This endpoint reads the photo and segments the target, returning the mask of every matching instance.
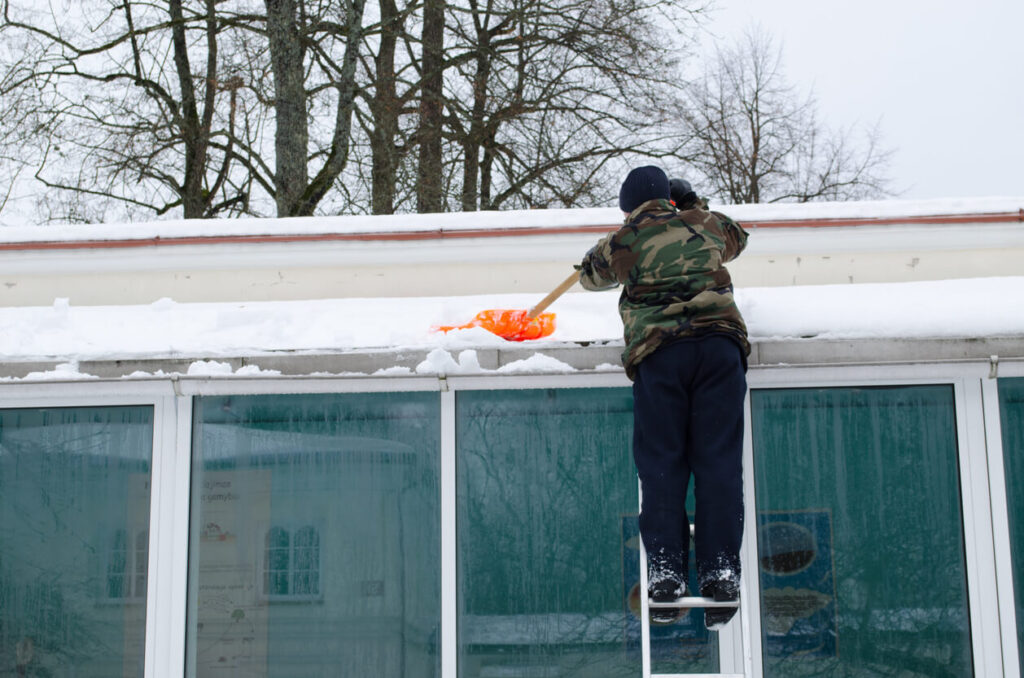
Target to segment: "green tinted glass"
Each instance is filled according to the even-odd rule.
[[[143,676],[149,540],[148,535],[153,423],[152,407],[84,407],[80,408],[0,410],[0,676]]]
[[[439,492],[440,405],[437,393],[389,393],[382,394],[203,397],[196,400],[194,435],[187,658],[189,676],[265,676],[287,678],[348,675],[398,678],[439,675],[440,601]]]
[[[637,481],[631,455],[632,399],[629,389],[564,389],[552,390],[461,392],[457,394],[457,433],[459,600],[458,648],[459,675],[465,678],[492,676],[554,676],[596,678],[639,675],[641,664],[638,614]],[[699,634],[685,622],[655,632],[654,650],[663,671],[668,666],[698,671],[718,662],[701,624]]]
[[[1024,378],[998,379],[1004,462],[1013,566],[1019,653],[1024,647],[1024,556],[1024,503]],[[1024,671],[1024,657],[1020,666]]]
[[[765,676],[972,676],[971,644],[967,603],[953,387],[949,386],[908,386],[889,388],[837,388],[752,391],[752,404],[758,541]],[[758,571],[748,563],[747,573]]]

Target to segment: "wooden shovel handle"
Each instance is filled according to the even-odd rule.
[[[580,274],[579,271],[574,270],[567,278],[537,304],[528,311],[528,318],[535,318],[545,310],[558,298],[574,285],[579,279]]]

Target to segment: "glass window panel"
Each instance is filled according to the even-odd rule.
[[[145,580],[148,531],[153,425],[153,408],[144,406],[0,410],[0,676],[143,676],[146,599]]]
[[[998,379],[1004,465],[1005,471],[1013,568],[1019,653],[1024,652],[1024,556],[1024,502],[1024,378]],[[1021,669],[1024,673],[1024,657],[1021,658]]]
[[[952,386],[907,386],[887,388],[837,388],[752,391],[752,406],[765,676],[972,676],[972,664],[960,498],[954,399]]]
[[[459,605],[458,643],[459,675],[463,678],[502,676],[547,676],[597,678],[641,675],[640,630],[638,617],[637,480],[631,454],[632,398],[629,389],[562,389],[459,392],[457,396],[458,577]],[[696,626],[688,620],[654,630],[653,655],[658,658],[657,671],[708,671],[717,666],[717,647],[709,644],[701,617],[695,614]]]
[[[349,675],[382,677],[437,676],[439,671],[440,605],[439,494],[440,400],[437,393],[203,397],[195,400],[194,449],[187,656],[189,676],[298,678]]]

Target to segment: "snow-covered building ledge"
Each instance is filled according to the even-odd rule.
[[[611,343],[583,345],[552,342],[544,346],[447,350],[392,350],[325,353],[282,353],[231,357],[183,356],[113,359],[37,358],[0,364],[0,383],[46,383],[91,380],[208,380],[296,378],[306,380],[352,380],[397,377],[425,377],[443,379],[453,376],[476,376],[620,374],[623,386],[628,383],[618,363],[620,348]],[[987,363],[994,377],[1000,365],[1024,363],[1024,336],[1009,337],[901,339],[854,339],[840,340],[802,339],[753,342],[749,363],[750,369],[839,366],[916,365],[948,365],[960,363]]]
[[[524,372],[618,371],[622,329],[616,310],[617,292],[587,293],[577,286],[554,304],[558,329],[550,338],[521,344],[504,341],[478,329],[441,334],[436,326],[462,324],[486,308],[529,308],[561,278],[600,235],[616,226],[616,210],[596,209],[405,216],[197,222],[1,229],[0,238],[0,378],[123,377],[167,374],[396,376]],[[1021,359],[1024,352],[1024,198],[734,206],[726,209],[752,231],[748,250],[730,266],[753,345],[751,368],[778,366]]]
[[[479,328],[441,333],[436,326],[463,324],[484,308],[527,308],[537,299],[530,295],[314,300],[289,302],[177,303],[167,298],[148,305],[78,307],[61,298],[48,307],[0,308],[0,379],[137,378],[174,374],[201,376],[402,376],[464,374],[554,374],[584,371],[619,372],[622,327],[617,312],[617,292],[566,294],[552,306],[558,328],[549,338],[521,343],[506,341]],[[797,365],[840,365],[974,361],[996,358],[1005,362],[1024,358],[1024,276],[899,283],[749,288],[736,291],[752,340],[751,368]]]

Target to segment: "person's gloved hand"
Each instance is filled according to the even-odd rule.
[[[691,207],[697,200],[697,196],[689,182],[684,179],[678,178],[670,179],[669,185],[670,189],[670,198],[677,208],[684,209]]]

